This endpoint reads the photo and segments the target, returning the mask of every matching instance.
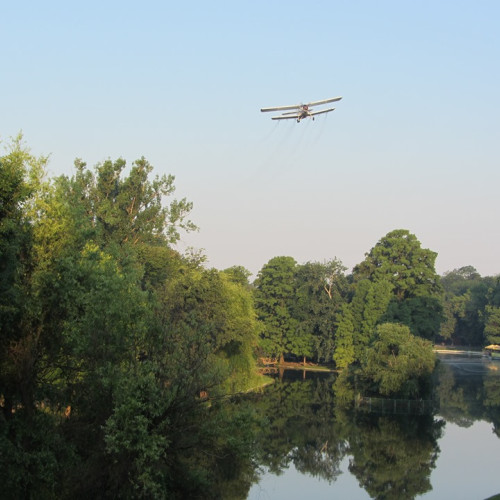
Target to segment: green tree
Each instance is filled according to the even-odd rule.
[[[352,313],[352,318],[354,330],[354,339],[353,337],[355,359],[360,361],[364,358],[366,349],[369,345],[374,335],[376,326],[386,311],[392,296],[392,286],[388,281],[382,280],[377,282],[373,282],[367,279],[363,279],[356,283],[353,297],[350,304]]]
[[[290,351],[291,341],[296,333],[297,327],[297,322],[292,315],[292,307],[295,295],[295,281],[296,261],[291,257],[273,257],[260,271],[255,282],[255,304],[258,318],[263,324],[260,345],[266,354],[278,358],[283,362],[284,354]]]
[[[298,354],[309,355],[314,355],[318,361],[330,361],[333,355],[336,318],[337,313],[346,299],[347,291],[347,282],[344,272],[346,268],[338,260],[334,259],[323,263],[311,262],[297,266],[295,279],[296,283],[295,299],[293,306],[292,314],[298,322],[298,338],[309,347],[308,352],[304,350],[293,351]]]
[[[437,254],[430,250],[421,248],[421,244],[416,237],[407,230],[399,229],[390,232],[377,243],[366,255],[365,260],[353,268],[353,274],[356,281],[363,279],[369,279],[374,282],[378,282],[382,280],[388,281],[393,287],[393,291],[398,301],[413,297],[426,296],[433,296],[439,294],[441,290],[438,276],[435,271],[435,261]]]
[[[500,307],[497,307],[488,305],[485,307],[486,319],[484,333],[485,333],[486,339],[489,344],[500,344]]]
[[[366,279],[374,283],[387,282],[392,286],[393,299],[383,317],[383,321],[390,322],[400,322],[410,327],[412,333],[433,340],[439,333],[441,323],[443,319],[441,300],[442,289],[434,265],[437,254],[427,249],[423,249],[416,237],[407,230],[400,229],[390,232],[376,244],[366,256],[365,260],[354,268],[353,275],[356,284]]]
[[[44,177],[47,157],[34,157],[23,141],[20,133],[6,148],[8,153],[0,158],[0,394],[3,400],[2,406],[8,419],[12,414],[12,409],[21,404],[29,414],[34,411],[38,364],[41,355],[40,346],[41,341],[36,308],[36,292],[34,278],[36,260],[34,248],[35,244],[34,228],[39,218],[36,206],[39,193],[44,185]]]
[[[400,394],[406,397],[419,396],[434,368],[435,362],[435,356],[432,349],[432,345],[429,341],[412,335],[408,327],[404,325],[387,323],[377,326],[376,339],[367,353],[366,361],[363,367],[364,376],[376,383],[377,391],[384,395],[395,394]]]
[[[248,287],[250,286],[249,282],[249,278],[252,273],[248,270],[242,266],[233,266],[222,271],[228,276],[230,280],[241,285]]]
[[[211,452],[237,460],[252,438],[234,436],[234,425],[245,427],[252,417],[237,412],[227,413],[215,396],[246,388],[254,368],[253,352],[256,342],[256,322],[250,289],[221,272],[201,269],[200,259],[183,258],[173,248],[181,229],[194,228],[186,219],[191,205],[184,200],[163,206],[164,198],[173,192],[173,177],[149,179],[151,168],[144,159],[135,163],[128,176],[124,176],[124,162],[105,162],[93,172],[77,161],[75,176],[40,182],[43,163],[18,145],[1,160],[0,241],[2,284],[7,294],[0,297],[2,338],[0,385],[1,412],[0,453],[0,475],[5,493],[13,497],[53,498],[56,494],[91,498],[108,496],[157,498],[172,495],[199,497],[211,487],[210,468],[216,469],[216,459],[207,459]],[[214,402],[206,403],[207,392]]]
[[[444,320],[441,326],[439,337],[446,342],[455,340],[455,334],[457,329],[458,321],[464,319],[465,315],[467,302],[470,301],[470,292],[468,291],[462,295],[454,295],[446,291],[443,302],[443,310]]]
[[[441,278],[441,283],[445,291],[454,293],[452,295],[461,295],[471,288],[471,284],[478,284],[481,280],[481,276],[473,266],[466,266],[446,272]]]
[[[406,324],[414,335],[433,341],[439,334],[442,322],[445,318],[441,301],[437,297],[423,296],[411,298],[401,302],[394,300],[390,303],[385,314],[381,317],[384,322]]]
[[[340,314],[336,334],[336,342],[335,351],[333,357],[337,368],[341,369],[346,368],[355,361],[354,338],[354,333],[353,318],[349,304],[344,304]]]
[[[6,498],[28,498],[35,494],[40,498],[53,498],[57,494],[56,485],[62,474],[64,464],[72,463],[71,449],[65,441],[58,423],[58,416],[40,410],[40,403],[47,394],[40,385],[41,365],[43,354],[43,339],[39,328],[40,316],[37,305],[35,242],[34,228],[38,219],[36,207],[40,191],[44,185],[44,174],[47,158],[33,156],[20,134],[5,147],[7,153],[0,157],[0,402],[0,481],[2,485],[2,495]]]
[[[88,170],[85,163],[79,160],[75,162],[76,174],[70,183],[74,194],[80,198],[80,202],[85,208],[91,223],[100,238],[107,242],[130,243],[135,244],[144,240],[153,244],[157,241],[175,243],[180,238],[179,229],[190,231],[196,228],[192,222],[186,219],[193,205],[185,199],[171,201],[169,205],[164,205],[164,199],[171,196],[175,191],[174,182],[175,178],[171,175],[157,176],[153,179],[149,178],[153,168],[144,157],[133,163],[128,176],[122,176],[126,165],[125,160],[119,159],[114,162],[108,160],[96,166],[93,172]]]
[[[482,278],[473,266],[467,266],[445,273],[441,280],[444,289],[443,308],[445,319],[441,333],[441,338],[454,344],[482,345],[484,341],[484,307],[489,302],[487,297],[492,283],[491,278]]]
[[[253,352],[257,344],[259,328],[256,317],[251,290],[247,287],[235,282],[224,272],[220,272],[214,269],[192,268],[188,266],[183,268],[182,272],[166,284],[161,297],[163,320],[165,324],[195,336],[202,333],[204,343],[209,346],[213,364],[227,377],[226,388],[232,392],[248,388],[255,368]],[[201,389],[205,390],[221,383],[216,381]]]

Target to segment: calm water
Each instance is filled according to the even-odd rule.
[[[464,356],[442,356],[434,390],[439,405],[435,413],[430,415],[399,415],[349,411],[341,409],[342,388],[337,387],[335,376],[306,373],[289,372],[257,398],[256,406],[265,416],[259,443],[260,479],[251,486],[247,498],[253,500],[331,499],[335,498],[364,499],[372,498],[389,499],[419,498],[426,499],[485,499],[500,492],[500,362]]]

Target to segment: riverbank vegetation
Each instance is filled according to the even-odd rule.
[[[1,159],[1,193],[0,216],[1,246],[0,343],[1,401],[0,472],[3,495],[14,498],[99,497],[196,497],[218,479],[208,472],[218,456],[236,456],[248,437],[234,428],[244,429],[249,416],[246,412],[233,413],[219,401],[221,396],[246,389],[257,380],[254,355],[258,334],[251,290],[233,274],[204,268],[198,255],[183,256],[173,249],[181,230],[194,231],[196,226],[188,219],[191,205],[187,200],[173,200],[174,180],[172,176],[152,177],[152,166],[141,158],[126,171],[124,160],[106,161],[92,169],[77,160],[73,175],[48,180],[43,177],[46,158],[34,158],[18,139]]]
[[[375,394],[419,396],[433,367],[432,342],[484,344],[499,339],[500,286],[497,278],[481,278],[473,268],[463,268],[439,277],[434,268],[436,253],[422,248],[415,235],[404,229],[393,230],[379,241],[349,275],[340,260],[299,264],[290,256],[276,256],[265,264],[252,284],[249,271],[238,265],[222,271],[206,267],[203,255],[195,251],[182,254],[175,248],[182,232],[198,229],[189,218],[192,205],[187,199],[176,200],[173,176],[153,176],[153,168],[143,157],[129,166],[122,160],[108,160],[91,168],[77,159],[71,176],[45,177],[46,157],[34,157],[18,136],[0,158],[0,476],[5,497],[65,498],[70,497],[222,498],[218,485],[221,460],[231,464],[236,477],[240,463],[247,463],[253,428],[261,421],[251,405],[231,405],[226,397],[262,385],[256,362],[259,358],[328,364]]]

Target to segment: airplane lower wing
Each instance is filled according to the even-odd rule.
[[[311,115],[309,116],[313,116],[316,115],[330,112],[336,109],[334,108],[330,108],[326,109],[312,112],[308,113]]]
[[[285,115],[281,115],[272,117],[272,120],[277,120],[294,119],[298,119],[300,115],[298,114],[292,114],[294,115],[287,114],[283,114]]]

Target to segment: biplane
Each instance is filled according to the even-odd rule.
[[[334,110],[335,108],[322,109],[315,111],[312,110],[313,107],[322,105],[341,100],[341,96],[312,102],[305,104],[300,104],[296,105],[261,108],[261,112],[285,111],[280,115],[271,117],[275,120],[296,119],[298,124],[303,119],[309,117],[314,120],[316,115],[328,113]]]

